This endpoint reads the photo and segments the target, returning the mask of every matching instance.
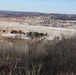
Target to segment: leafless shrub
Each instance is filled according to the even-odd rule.
[[[63,39],[55,44],[51,44],[51,40],[50,42],[44,42],[43,40],[41,41],[36,41],[24,42],[26,41],[22,42],[16,42],[12,43],[6,42],[0,42],[0,63],[5,64],[5,65],[8,64],[8,68],[7,66],[6,69],[7,71],[9,67],[9,70],[11,71],[6,72],[5,70],[0,67],[1,68],[0,71],[2,70],[3,74],[4,75],[9,72],[10,75],[64,75],[62,74],[67,75],[75,75],[76,73],[76,59],[75,61],[76,57],[76,38],[72,38],[68,39],[63,38]]]

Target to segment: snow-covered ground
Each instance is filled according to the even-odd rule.
[[[42,33],[40,32],[45,33],[47,33],[49,35],[45,38],[49,40],[55,39],[53,38],[56,36],[60,37],[60,38],[64,36],[64,37],[69,38],[67,37],[72,37],[76,36],[76,29],[62,28],[51,27],[41,26],[37,26],[23,25],[22,24],[15,22],[0,22],[0,29],[1,27],[4,28],[11,28],[13,30],[22,30],[24,32],[29,32],[30,31]],[[10,33],[10,35],[11,35],[11,34]],[[6,36],[7,36],[7,35],[6,34]]]
[[[26,35],[12,34],[8,33],[9,34],[2,34],[0,35],[4,37],[13,38],[24,39],[29,39],[31,38]]]

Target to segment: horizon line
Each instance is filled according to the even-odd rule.
[[[58,14],[71,15],[76,15],[76,13],[70,13],[72,14],[68,13],[64,13],[58,12],[60,13],[56,12],[46,12],[34,11],[28,11],[22,10],[24,11],[20,10],[21,11],[17,10],[9,10],[1,9],[0,11],[13,12],[21,12],[19,13],[24,12],[26,12],[33,13],[31,12],[36,13],[49,14]]]

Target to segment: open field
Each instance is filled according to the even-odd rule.
[[[5,33],[9,35],[9,33],[13,30],[20,30],[26,33],[29,32],[37,32],[42,33],[46,33],[49,35],[45,38],[48,40],[53,40],[55,36],[56,37],[59,37],[61,39],[63,37],[69,38],[70,37],[74,37],[76,34],[76,30],[74,29],[60,28],[53,27],[39,26],[35,26],[25,25],[15,22],[9,22],[11,23],[7,22],[0,22],[0,26],[1,30],[5,30],[7,32]],[[2,34],[3,34],[3,33],[2,32]]]

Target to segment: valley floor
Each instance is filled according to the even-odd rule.
[[[66,37],[67,38],[76,36],[76,29],[71,28],[73,29],[65,28],[51,27],[42,26],[38,26],[24,25],[17,22],[0,22],[0,31],[2,31],[2,30],[6,32],[0,32],[0,34],[6,36],[6,37],[9,36],[11,37],[13,35],[9,33],[13,30],[20,30],[26,33],[29,32],[37,32],[42,33],[46,33],[49,35],[45,38],[48,40],[53,40],[55,36],[56,37],[59,37],[61,40],[62,37]]]

